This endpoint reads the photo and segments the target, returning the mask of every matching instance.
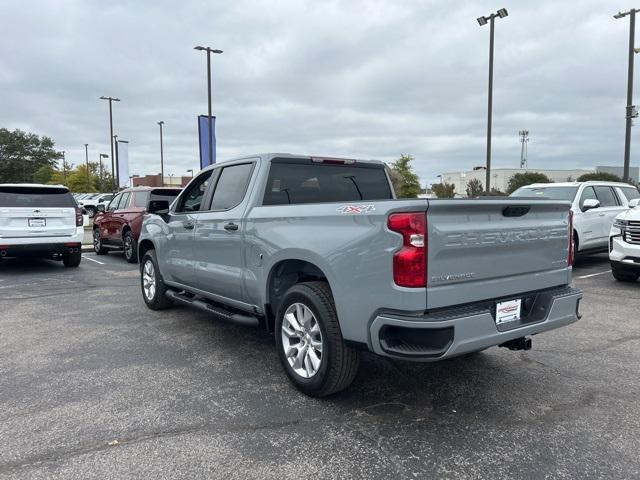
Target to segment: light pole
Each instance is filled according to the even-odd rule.
[[[629,15],[630,19],[629,43],[628,52],[628,70],[627,93],[626,115],[625,144],[624,156],[623,181],[628,182],[629,180],[630,150],[631,132],[632,120],[637,114],[632,103],[633,89],[634,52],[635,20],[637,9],[632,9],[626,12],[620,12],[613,17],[617,20]]]
[[[172,186],[172,177],[175,175],[171,173],[168,175],[170,179],[169,184],[169,186]]]
[[[87,181],[87,188],[90,188],[90,182],[89,167],[88,148],[88,144],[86,143],[84,144],[85,148],[86,166],[87,175],[86,173]]]
[[[191,178],[193,178],[194,174],[194,173],[193,169],[187,169],[189,170],[185,170],[189,173],[191,173]]]
[[[112,169],[112,177],[117,180],[117,174],[116,167],[114,162],[115,160],[114,151],[113,136],[114,138],[113,131],[112,104],[113,101],[119,102],[120,100],[119,98],[102,96],[99,98],[103,100],[108,100],[109,104],[109,111],[110,133],[111,159]],[[119,182],[116,182],[116,185],[119,185]]]
[[[164,185],[164,172],[163,151],[163,129],[164,121],[161,121],[157,122],[160,128],[160,150],[161,172],[161,176],[163,187]]]
[[[200,51],[207,51],[207,70],[208,92],[208,136],[207,143],[209,147],[209,165],[213,164],[213,147],[211,143],[212,133],[212,105],[211,82],[211,53],[220,54],[224,51],[217,49],[213,49],[209,47],[197,46],[193,49]]]
[[[62,156],[63,168],[63,174],[65,185],[67,184],[67,175],[66,162],[65,151],[61,151]]]
[[[491,145],[492,113],[493,78],[493,64],[494,42],[494,21],[496,17],[503,18],[509,14],[506,9],[502,8],[495,13],[477,18],[480,27],[490,23],[490,39],[489,62],[488,98],[487,140],[486,151],[486,193],[490,192],[490,187]]]

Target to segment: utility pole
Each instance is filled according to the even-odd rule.
[[[163,150],[163,127],[164,121],[161,121],[157,122],[160,128],[160,151],[161,173],[161,181],[163,187],[164,185],[164,171]]]
[[[104,192],[105,189],[104,186],[103,169],[102,158],[109,158],[109,155],[105,154],[99,154],[99,169],[100,187],[99,187],[101,192]]]
[[[83,145],[85,146],[86,166],[87,187],[88,190],[90,187],[90,178],[89,167],[88,148],[88,144],[86,143]]]
[[[490,172],[491,166],[491,146],[492,124],[492,107],[493,85],[493,68],[494,46],[494,21],[496,17],[505,18],[508,14],[507,9],[503,8],[494,13],[493,13],[488,16],[479,17],[477,20],[480,26],[486,25],[488,22],[490,25],[490,37],[489,60],[488,100],[487,127],[486,160],[486,179],[485,184],[487,194],[490,192],[490,184],[491,176]]]
[[[632,9],[624,13],[620,12],[613,17],[617,20],[629,15],[630,19],[629,42],[628,53],[628,69],[627,92],[626,115],[624,162],[623,171],[623,181],[628,183],[629,179],[630,155],[631,129],[632,125],[632,119],[638,116],[637,110],[636,110],[632,100],[633,92],[634,49],[635,25],[635,18],[637,9]]]
[[[120,102],[120,98],[101,96],[100,99],[104,100],[108,100],[109,104],[109,111],[110,133],[111,159],[112,169],[112,178],[117,179],[118,173],[116,170],[114,151],[113,134],[113,125],[112,106],[112,102],[117,101],[115,102]],[[119,182],[116,181],[116,185],[119,185]]]
[[[519,133],[521,144],[522,142],[521,153],[520,168],[527,168],[527,144],[529,141],[529,130],[520,130]]]
[[[67,185],[67,173],[66,162],[65,151],[60,152],[62,153],[63,171],[63,176],[65,185]]]
[[[193,49],[200,51],[207,51],[207,70],[208,92],[208,135],[207,144],[209,147],[209,165],[213,164],[213,146],[211,141],[212,137],[212,104],[211,81],[211,53],[218,54],[222,54],[224,51],[217,49],[213,49],[209,47],[197,46]]]

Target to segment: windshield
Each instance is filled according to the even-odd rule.
[[[34,187],[0,187],[0,207],[27,207],[25,208],[60,207],[72,208],[76,207],[75,201],[67,189],[58,188]]]
[[[543,198],[542,199],[560,200],[573,201],[577,192],[578,188],[577,186],[545,186],[543,187],[522,187],[512,193],[509,197]]]

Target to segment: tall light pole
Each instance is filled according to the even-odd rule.
[[[164,121],[161,121],[157,122],[160,128],[160,150],[161,172],[161,178],[162,186],[164,186],[164,172],[163,151],[163,129]]]
[[[633,89],[634,52],[635,20],[637,9],[632,9],[626,12],[620,12],[613,17],[617,20],[629,15],[630,19],[629,43],[628,52],[628,72],[627,95],[626,114],[625,145],[624,156],[623,181],[628,182],[629,180],[630,152],[631,130],[632,120],[637,114],[632,103]]]
[[[66,162],[65,151],[61,151],[62,156],[63,168],[63,174],[65,185],[67,184],[67,175]]]
[[[490,23],[490,39],[489,62],[488,98],[487,136],[486,155],[486,180],[485,185],[487,194],[490,192],[490,181],[491,177],[490,173],[491,163],[491,141],[492,119],[492,107],[493,85],[493,71],[494,37],[494,21],[496,17],[503,18],[509,15],[505,8],[501,8],[495,13],[477,18],[480,27]]]
[[[113,130],[112,104],[113,101],[119,102],[120,100],[119,98],[102,96],[99,98],[103,100],[108,100],[109,104],[109,111],[110,133],[111,159],[112,169],[112,178],[117,179],[118,174],[117,173],[115,163],[114,149]],[[119,182],[116,180],[116,185],[119,185]]]
[[[213,164],[213,147],[211,143],[212,133],[212,105],[211,82],[211,53],[218,54],[222,54],[224,51],[217,49],[213,49],[209,47],[197,46],[193,49],[200,51],[207,51],[207,69],[208,91],[208,136],[207,143],[209,147],[209,165]]]
[[[100,187],[101,193],[104,189],[103,180],[103,171],[102,158],[109,158],[109,155],[100,153],[102,154],[99,154],[99,169]]]

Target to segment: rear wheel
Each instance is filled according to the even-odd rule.
[[[129,263],[137,263],[138,261],[137,243],[135,240],[131,231],[126,231],[123,236],[124,253],[126,261]]]
[[[94,250],[97,255],[103,255],[108,253],[108,249],[106,249],[103,245],[102,240],[100,234],[99,228],[94,228],[93,233],[93,240]]]
[[[82,256],[81,255],[81,250],[76,253],[64,254],[62,257],[63,265],[66,267],[77,267],[80,265]]]
[[[611,269],[613,277],[618,281],[625,282],[636,282],[640,276],[640,274],[633,272],[624,270],[612,265]]]
[[[161,277],[157,264],[155,250],[150,250],[145,253],[141,263],[141,286],[143,299],[148,307],[153,310],[158,310],[165,309],[171,306],[172,302],[165,294],[167,289]]]
[[[275,324],[276,343],[280,360],[288,377],[299,390],[308,395],[318,397],[326,396],[344,389],[350,385],[357,374],[359,363],[359,352],[346,345],[342,337],[333,299],[328,285],[324,282],[306,282],[292,286],[285,294],[279,308]]]

